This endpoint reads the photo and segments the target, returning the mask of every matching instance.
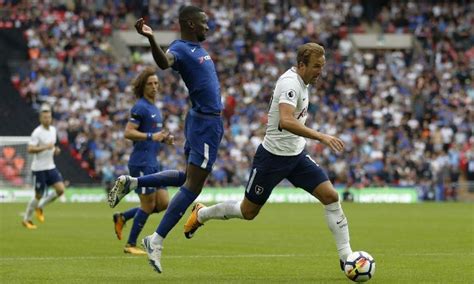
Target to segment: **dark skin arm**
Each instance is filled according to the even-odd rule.
[[[164,70],[168,68],[174,64],[174,56],[169,53],[165,53],[157,44],[153,36],[153,32],[151,28],[145,24],[143,17],[136,21],[135,27],[138,33],[148,38],[150,44],[153,57],[156,63],[160,69]]]

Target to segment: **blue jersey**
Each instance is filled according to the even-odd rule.
[[[174,55],[174,63],[171,67],[180,73],[189,91],[190,99],[192,104],[192,108],[199,113],[215,114],[221,112],[223,108],[220,92],[220,87],[215,67],[213,62],[207,51],[198,43],[182,40],[176,40],[171,43],[168,52]]]
[[[140,98],[132,108],[129,122],[138,125],[138,131],[146,133],[154,133],[159,132],[162,128],[162,117],[159,109],[145,98]],[[128,165],[131,166],[143,166],[156,167],[158,166],[157,157],[160,147],[160,142],[152,141],[144,140],[146,141],[134,141],[133,146],[133,151],[130,157]]]

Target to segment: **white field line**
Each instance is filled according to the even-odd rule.
[[[228,258],[290,258],[313,257],[329,257],[334,255],[332,254],[314,254],[310,255],[298,254],[243,254],[239,255],[180,255],[172,256],[174,255],[167,256],[164,258],[173,259],[196,258],[208,259],[217,258]],[[137,256],[64,256],[52,257],[45,256],[47,257],[0,257],[0,262],[19,261],[33,261],[37,260],[44,261],[74,260],[90,260],[99,259],[103,260],[114,259],[143,259],[143,257]],[[468,255],[473,256],[474,252],[464,252],[454,253],[434,252],[432,253],[408,253],[402,254],[398,253],[397,256],[425,257],[428,256],[464,256]],[[388,254],[378,254],[375,256],[382,256]]]

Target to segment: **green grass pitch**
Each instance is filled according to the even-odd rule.
[[[168,236],[163,253],[163,274],[156,274],[147,263],[146,256],[128,256],[121,252],[126,240],[119,241],[115,238],[111,216],[113,212],[105,203],[55,203],[45,209],[46,222],[33,231],[25,229],[20,223],[26,204],[0,204],[0,283],[112,283],[116,282],[153,283],[182,283],[186,282],[205,283],[351,283],[340,270],[334,242],[325,222],[323,208],[318,204],[267,204],[257,218],[250,222],[241,220],[211,221],[199,230],[192,240],[185,239],[182,230],[185,217]],[[376,260],[377,270],[370,283],[474,283],[474,204],[462,203],[420,204],[353,204],[343,203],[349,222],[353,250],[365,250],[372,254]],[[156,214],[151,216],[139,239],[153,232],[162,216]],[[123,232],[127,239],[131,225],[130,220]],[[120,204],[118,211],[128,208],[136,204]]]

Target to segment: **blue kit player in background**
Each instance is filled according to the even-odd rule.
[[[124,136],[133,141],[133,150],[128,163],[129,171],[131,176],[120,176],[109,194],[113,194],[125,184],[131,184],[140,198],[140,207],[133,208],[124,212],[114,214],[113,218],[116,235],[120,241],[122,237],[122,228],[129,219],[134,218],[128,241],[124,249],[124,253],[137,254],[147,254],[141,249],[136,247],[136,241],[150,214],[161,212],[167,208],[169,199],[168,193],[163,187],[170,186],[181,186],[184,182],[185,174],[176,170],[171,170],[160,172],[160,165],[157,159],[160,149],[160,143],[173,144],[174,138],[168,131],[162,129],[163,123],[160,110],[154,105],[160,88],[160,84],[154,68],[145,68],[137,77],[132,85],[137,100],[131,111],[130,118],[126,126]],[[130,178],[144,175],[149,175],[139,183],[137,179]],[[115,207],[116,203],[112,203],[112,207]]]
[[[179,22],[181,30],[181,38],[171,43],[169,49],[166,53],[158,46],[154,39],[152,29],[144,23],[144,19],[139,19],[135,26],[138,33],[148,38],[154,59],[161,69],[171,68],[180,74],[189,91],[189,95],[192,107],[187,114],[185,125],[185,134],[186,142],[184,148],[187,159],[186,180],[184,184],[170,202],[168,208],[155,233],[144,238],[142,243],[148,255],[149,262],[158,273],[162,273],[161,258],[163,242],[169,232],[179,221],[187,209],[199,195],[217,157],[218,147],[222,138],[224,129],[221,114],[223,108],[220,92],[220,86],[214,64],[209,54],[200,44],[204,40],[209,29],[207,23],[208,17],[200,8],[193,6],[184,6],[179,13]],[[116,198],[117,202],[130,190],[128,185],[117,191]]]
[[[352,252],[349,240],[348,222],[341,207],[338,195],[324,170],[309,156],[305,150],[306,138],[317,140],[336,152],[341,152],[344,147],[343,141],[336,137],[319,132],[305,126],[309,97],[309,84],[315,84],[320,75],[325,64],[325,51],[323,47],[315,43],[306,43],[297,49],[297,67],[292,67],[279,77],[275,87],[269,109],[267,129],[263,142],[258,148],[254,157],[251,172],[243,200],[226,202],[207,207],[199,203],[194,206],[185,226],[185,233],[190,238],[200,226],[209,220],[214,219],[226,220],[233,218],[252,220],[257,216],[269,197],[272,191],[284,178],[295,186],[303,189],[316,198],[324,205],[326,221],[335,240],[341,267],[346,259]]]

